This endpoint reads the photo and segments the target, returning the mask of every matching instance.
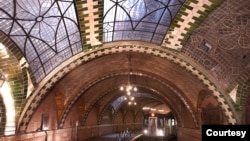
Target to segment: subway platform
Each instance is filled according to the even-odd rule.
[[[101,136],[97,137],[94,137],[90,139],[84,140],[85,141],[133,141],[141,135],[141,133],[140,132],[134,133],[124,133],[120,132],[122,133],[114,133]]]

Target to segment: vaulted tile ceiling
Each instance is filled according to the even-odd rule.
[[[160,105],[168,102],[170,109],[174,109],[175,101],[184,103],[192,115],[197,127],[199,125],[195,112],[197,97],[196,89],[207,89],[217,98],[228,119],[229,123],[233,124],[240,123],[240,118],[237,114],[242,113],[239,107],[245,104],[250,90],[249,76],[250,48],[250,1],[215,0],[102,0],[23,0],[16,1],[0,1],[0,54],[0,67],[4,74],[8,74],[8,81],[13,93],[16,114],[19,120],[18,127],[21,131],[26,129],[32,115],[42,100],[52,88],[71,90],[72,94],[65,97],[64,104],[57,102],[60,122],[59,126],[63,126],[64,121],[70,109],[89,87],[99,87],[104,92],[113,91],[111,85],[117,83],[114,88],[126,81],[127,69],[127,53],[132,54],[133,82],[139,85],[142,90],[136,97],[144,97],[147,102],[140,103],[141,107],[148,105]],[[111,105],[119,109],[119,101],[120,97],[118,96],[114,99],[103,99],[104,106]],[[169,93],[173,92],[177,95],[166,94],[168,98],[163,101],[161,93],[164,87],[168,87]],[[186,79],[194,80],[197,87],[183,85],[191,85]],[[231,93],[236,87],[237,95]],[[174,71],[179,69],[184,69],[178,73]],[[101,88],[105,85],[110,89]],[[93,97],[97,104],[98,99]],[[100,99],[106,95],[100,95]],[[180,113],[176,108],[176,114]],[[62,98],[59,93],[58,99]],[[105,80],[105,83],[98,83]]]

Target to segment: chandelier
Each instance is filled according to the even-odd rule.
[[[136,105],[137,103],[135,102],[134,91],[135,93],[137,91],[137,87],[133,85],[132,85],[130,81],[131,81],[130,74],[132,74],[131,69],[131,56],[129,53],[128,57],[129,65],[128,63],[129,67],[128,65],[129,70],[128,77],[128,83],[126,85],[122,85],[120,88],[121,91],[125,91],[126,93],[125,97],[124,95],[124,101],[125,99],[128,103],[128,105]]]

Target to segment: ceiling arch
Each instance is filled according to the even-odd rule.
[[[169,63],[164,62],[160,68],[158,63],[154,71],[160,70],[164,73],[169,72],[166,70],[173,70],[171,74],[177,72],[172,69],[177,68],[175,69],[186,68],[181,70],[181,72],[189,74],[189,79],[192,80],[197,81],[198,84],[196,86],[202,85],[200,82],[204,82],[203,83],[202,90],[206,86],[210,90],[211,90],[214,95],[219,98],[220,103],[222,103],[221,107],[226,110],[225,114],[229,116],[229,122],[235,123],[234,115],[231,113],[234,112],[230,110],[230,106],[226,106],[228,101],[223,99],[224,96],[220,93],[216,87],[212,82],[213,79],[209,80],[207,75],[206,77],[202,72],[195,68],[195,64],[191,64],[184,61],[182,56],[177,56],[170,52],[168,52],[154,48],[154,45],[148,46],[144,46],[147,44],[141,45],[142,44],[137,45],[133,44],[134,45],[125,45],[121,42],[118,47],[114,45],[118,43],[112,44],[108,48],[105,45],[104,48],[98,49],[91,54],[84,54],[84,56],[79,58],[80,60],[71,61],[74,62],[69,65],[65,65],[65,72],[62,70],[55,75],[50,75],[55,78],[50,78],[47,84],[40,88],[43,91],[36,91],[40,93],[34,97],[37,101],[31,101],[35,104],[31,104],[30,106],[38,106],[39,99],[36,98],[42,98],[51,87],[51,86],[63,76],[60,74],[74,70],[72,69],[79,65],[76,64],[86,63],[84,66],[88,67],[88,59],[95,60],[102,57],[105,53],[110,55],[120,53],[118,52],[135,51],[138,55],[142,55],[141,57],[146,54],[139,53],[142,52],[149,54],[154,54],[150,59],[156,58],[169,60]],[[186,87],[185,91],[195,90],[190,88],[185,86],[187,84],[184,79],[180,79],[178,87]],[[123,63],[127,61],[125,55],[122,62],[119,67],[124,67]],[[172,66],[166,69],[159,69],[167,64]],[[112,60],[106,63],[107,64],[113,63],[116,61]],[[152,69],[152,67],[147,66],[146,69],[149,69],[148,72],[150,72],[150,68]],[[102,68],[102,73],[104,73],[106,69]],[[75,100],[79,97],[75,96],[73,100]],[[138,66],[144,63],[139,64],[134,64]],[[178,73],[177,76],[182,77]],[[74,77],[78,76],[81,71],[79,73]],[[29,114],[32,113],[29,109]],[[97,73],[95,70],[93,74]],[[169,74],[168,76],[175,76]],[[177,79],[172,78],[173,81]],[[197,87],[194,89],[198,91]],[[91,76],[86,77],[85,75],[85,79]],[[124,69],[127,70],[126,66]],[[23,116],[28,116],[27,114]],[[150,64],[150,66],[152,65],[154,64]],[[189,98],[190,100],[193,98]],[[192,102],[196,102],[195,100]]]
[[[28,95],[29,90],[28,86],[29,86],[28,80],[29,82],[28,72],[29,70],[27,69],[25,64],[22,64],[20,60],[24,57],[19,49],[18,49],[16,44],[5,34],[1,31],[0,32],[0,71],[1,79],[3,74],[5,80],[4,81],[3,86],[4,87],[0,86],[1,103],[4,107],[5,108],[1,107],[2,111],[5,111],[5,113],[1,113],[0,117],[2,125],[4,125],[0,130],[1,133],[6,134],[11,134],[11,131],[13,127],[7,127],[5,128],[6,123],[16,125],[16,123],[14,123],[14,119],[20,116],[21,111],[22,112],[24,105],[25,107],[25,102]],[[10,130],[10,133],[8,133],[8,130]],[[8,113],[10,114],[5,114]]]
[[[181,1],[170,0],[150,1],[145,1],[137,0],[136,2],[128,0],[122,1],[104,0],[106,1],[84,0],[75,1],[71,0],[60,0],[56,1],[42,0],[27,0],[26,2],[13,0],[15,1],[0,1],[0,29],[1,31],[0,42],[6,44],[5,48],[12,53],[16,57],[13,66],[1,66],[6,74],[16,75],[7,81],[14,87],[12,89],[16,106],[15,108],[18,119],[18,130],[25,130],[33,114],[47,96],[49,92],[65,78],[73,71],[82,65],[86,65],[95,60],[124,52],[130,52],[149,55],[143,59],[152,64],[137,63],[137,67],[141,66],[144,67],[144,73],[148,75],[150,71],[155,73],[162,72],[158,75],[166,75],[169,70],[161,66],[168,65],[172,69],[181,68],[189,73],[193,82],[200,81],[201,85],[200,90],[210,91],[211,95],[215,96],[227,119],[228,123],[233,124],[241,123],[241,107],[249,96],[248,89],[244,89],[249,86],[249,53],[249,30],[250,23],[249,8],[250,2],[242,0],[238,1],[226,1],[220,0],[216,1],[206,0],[195,1],[191,0]],[[78,89],[84,84],[80,85],[69,79],[68,82],[74,82],[70,87],[64,87],[65,91],[71,90],[76,97],[65,97],[66,106],[60,105],[59,118],[65,109],[75,102],[80,96],[74,86]],[[196,96],[184,86],[188,81],[172,81],[170,76],[170,82],[175,83],[180,90],[185,93],[185,99],[190,100],[191,105],[197,105]],[[113,20],[107,20],[108,17],[103,10],[105,9],[105,2],[113,2],[106,12],[114,11],[119,14],[123,11],[125,18],[121,16]],[[92,82],[97,79],[91,78],[92,72],[97,78],[97,73],[93,67],[89,72],[85,72],[85,78]],[[34,90],[31,95],[27,94],[29,74],[34,83]],[[29,66],[27,70],[22,68],[22,64],[17,63],[25,57]],[[152,62],[155,57],[163,60],[166,64],[160,63],[161,61],[154,60],[160,65],[151,69],[150,66],[156,66]],[[157,4],[156,9],[152,9],[146,5],[149,3]],[[170,24],[162,17],[171,15]],[[182,70],[179,74],[173,72],[178,79],[183,72]],[[112,59],[108,59],[106,63],[114,63]],[[1,55],[0,62],[7,60]],[[127,23],[131,23],[131,29],[126,27]],[[131,33],[138,33],[131,39]],[[122,69],[126,70],[125,66],[119,65]],[[117,11],[113,10],[117,7],[121,9]],[[118,24],[120,28],[106,28],[109,27],[117,27]],[[15,73],[9,73],[13,69],[15,69]],[[169,15],[162,11],[168,11]],[[110,74],[116,74],[115,70]],[[232,100],[232,94],[236,98]],[[158,19],[155,21],[149,21],[153,19]],[[174,7],[171,2],[176,4]],[[142,3],[141,7],[137,4]],[[165,69],[167,72],[160,71]],[[172,6],[177,9],[171,9]],[[138,42],[130,40],[139,40]],[[165,5],[161,2],[166,2]],[[129,18],[126,22],[126,17]]]
[[[141,78],[136,78],[145,80],[147,79],[153,83],[155,83],[159,85],[164,85],[164,90],[158,90],[160,91],[154,90],[157,88],[149,88],[149,86],[148,85],[140,84],[140,82],[135,82],[132,84],[136,85],[139,91],[138,93],[135,93],[135,100],[138,104],[136,106],[130,105],[132,106],[128,106],[126,101],[125,100],[120,108],[124,107],[122,106],[133,107],[133,109],[137,111],[141,111],[144,106],[148,106],[153,108],[157,106],[157,105],[161,105],[163,104],[168,106],[174,112],[172,113],[177,113],[174,115],[179,115],[181,113],[179,108],[175,108],[174,104],[175,105],[178,103],[183,103],[187,104],[187,102],[184,102],[180,100],[182,98],[179,98],[178,94],[176,94],[166,89],[172,89],[167,86],[163,84],[162,84],[153,78],[151,78],[148,76],[142,76],[146,78],[145,79]],[[93,109],[96,104],[100,106],[102,110],[101,111],[99,117],[100,120],[102,117],[102,113],[104,113],[106,108],[110,107],[112,102],[121,96],[125,95],[119,89],[119,85],[118,87],[114,86],[112,86],[117,88],[115,89],[111,89],[109,85],[110,82],[106,82],[108,81],[106,80],[103,82],[109,91],[104,95],[94,93],[98,95],[94,100],[88,99],[89,103],[91,103],[91,104],[87,109],[84,114],[85,114],[85,116],[82,123],[84,124],[84,122],[88,116],[88,113]],[[103,98],[107,99],[106,102],[102,103],[98,103],[98,101],[102,101]],[[182,121],[182,119],[178,116],[176,117],[178,121]],[[121,77],[115,76],[111,76],[116,78],[121,79]],[[193,117],[195,122],[197,119],[197,117]],[[120,110],[121,109],[116,109],[115,112]],[[184,123],[180,122],[180,126]],[[192,112],[193,109],[188,109]],[[138,76],[134,75],[133,77],[138,77]],[[190,108],[192,106],[186,105]],[[95,88],[96,90],[96,86],[92,86]],[[98,89],[98,92],[100,92],[100,89]],[[142,77],[141,74],[139,77]],[[143,85],[143,87],[141,86],[139,85]],[[106,78],[109,79],[111,78]],[[172,94],[167,94],[170,93]]]
[[[83,85],[84,89],[80,89],[79,92],[75,94],[71,93],[72,95],[70,99],[74,99],[67,104],[61,116],[60,127],[62,127],[65,121],[70,110],[75,104],[76,101],[80,101],[85,102],[86,110],[84,111],[84,115],[81,123],[83,124],[92,108],[97,104],[102,106],[100,107],[108,107],[116,99],[124,94],[118,89],[122,84],[127,83],[127,78],[128,72],[124,72],[118,73],[117,72],[114,74],[101,76],[103,77],[98,77],[99,80],[94,80],[88,84],[84,86]],[[131,76],[134,79],[130,82],[137,86],[141,93],[146,93],[150,94],[152,98],[159,102],[168,105],[175,111],[174,104],[181,103],[187,106],[193,117],[195,122],[197,122],[197,118],[193,111],[195,110],[192,105],[182,92],[173,86],[172,87],[169,81],[167,84],[158,78],[151,75],[147,75],[142,73],[132,73]],[[104,99],[108,99],[102,105],[97,103]],[[59,82],[65,85],[68,79],[66,79],[62,82]],[[138,101],[138,105],[144,106],[145,104],[139,103]],[[177,109],[175,110],[179,111],[175,113],[182,113]],[[157,99],[154,95],[159,95]],[[139,96],[144,97],[144,95],[142,94]],[[134,98],[138,99],[138,96]],[[139,109],[143,109],[140,106]],[[77,76],[80,78],[82,76]],[[74,80],[77,81],[79,80]]]

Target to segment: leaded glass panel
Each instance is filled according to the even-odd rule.
[[[157,44],[161,44],[170,25],[173,19],[183,4],[185,0],[104,0],[104,10],[103,33],[103,42],[110,42],[120,40],[136,40],[149,42]]]
[[[82,51],[82,47],[75,7],[73,0],[19,0],[17,1],[0,1],[0,29],[14,41],[18,46],[23,53],[30,65],[32,71],[37,82],[41,81],[45,76],[64,61],[74,55]]]

